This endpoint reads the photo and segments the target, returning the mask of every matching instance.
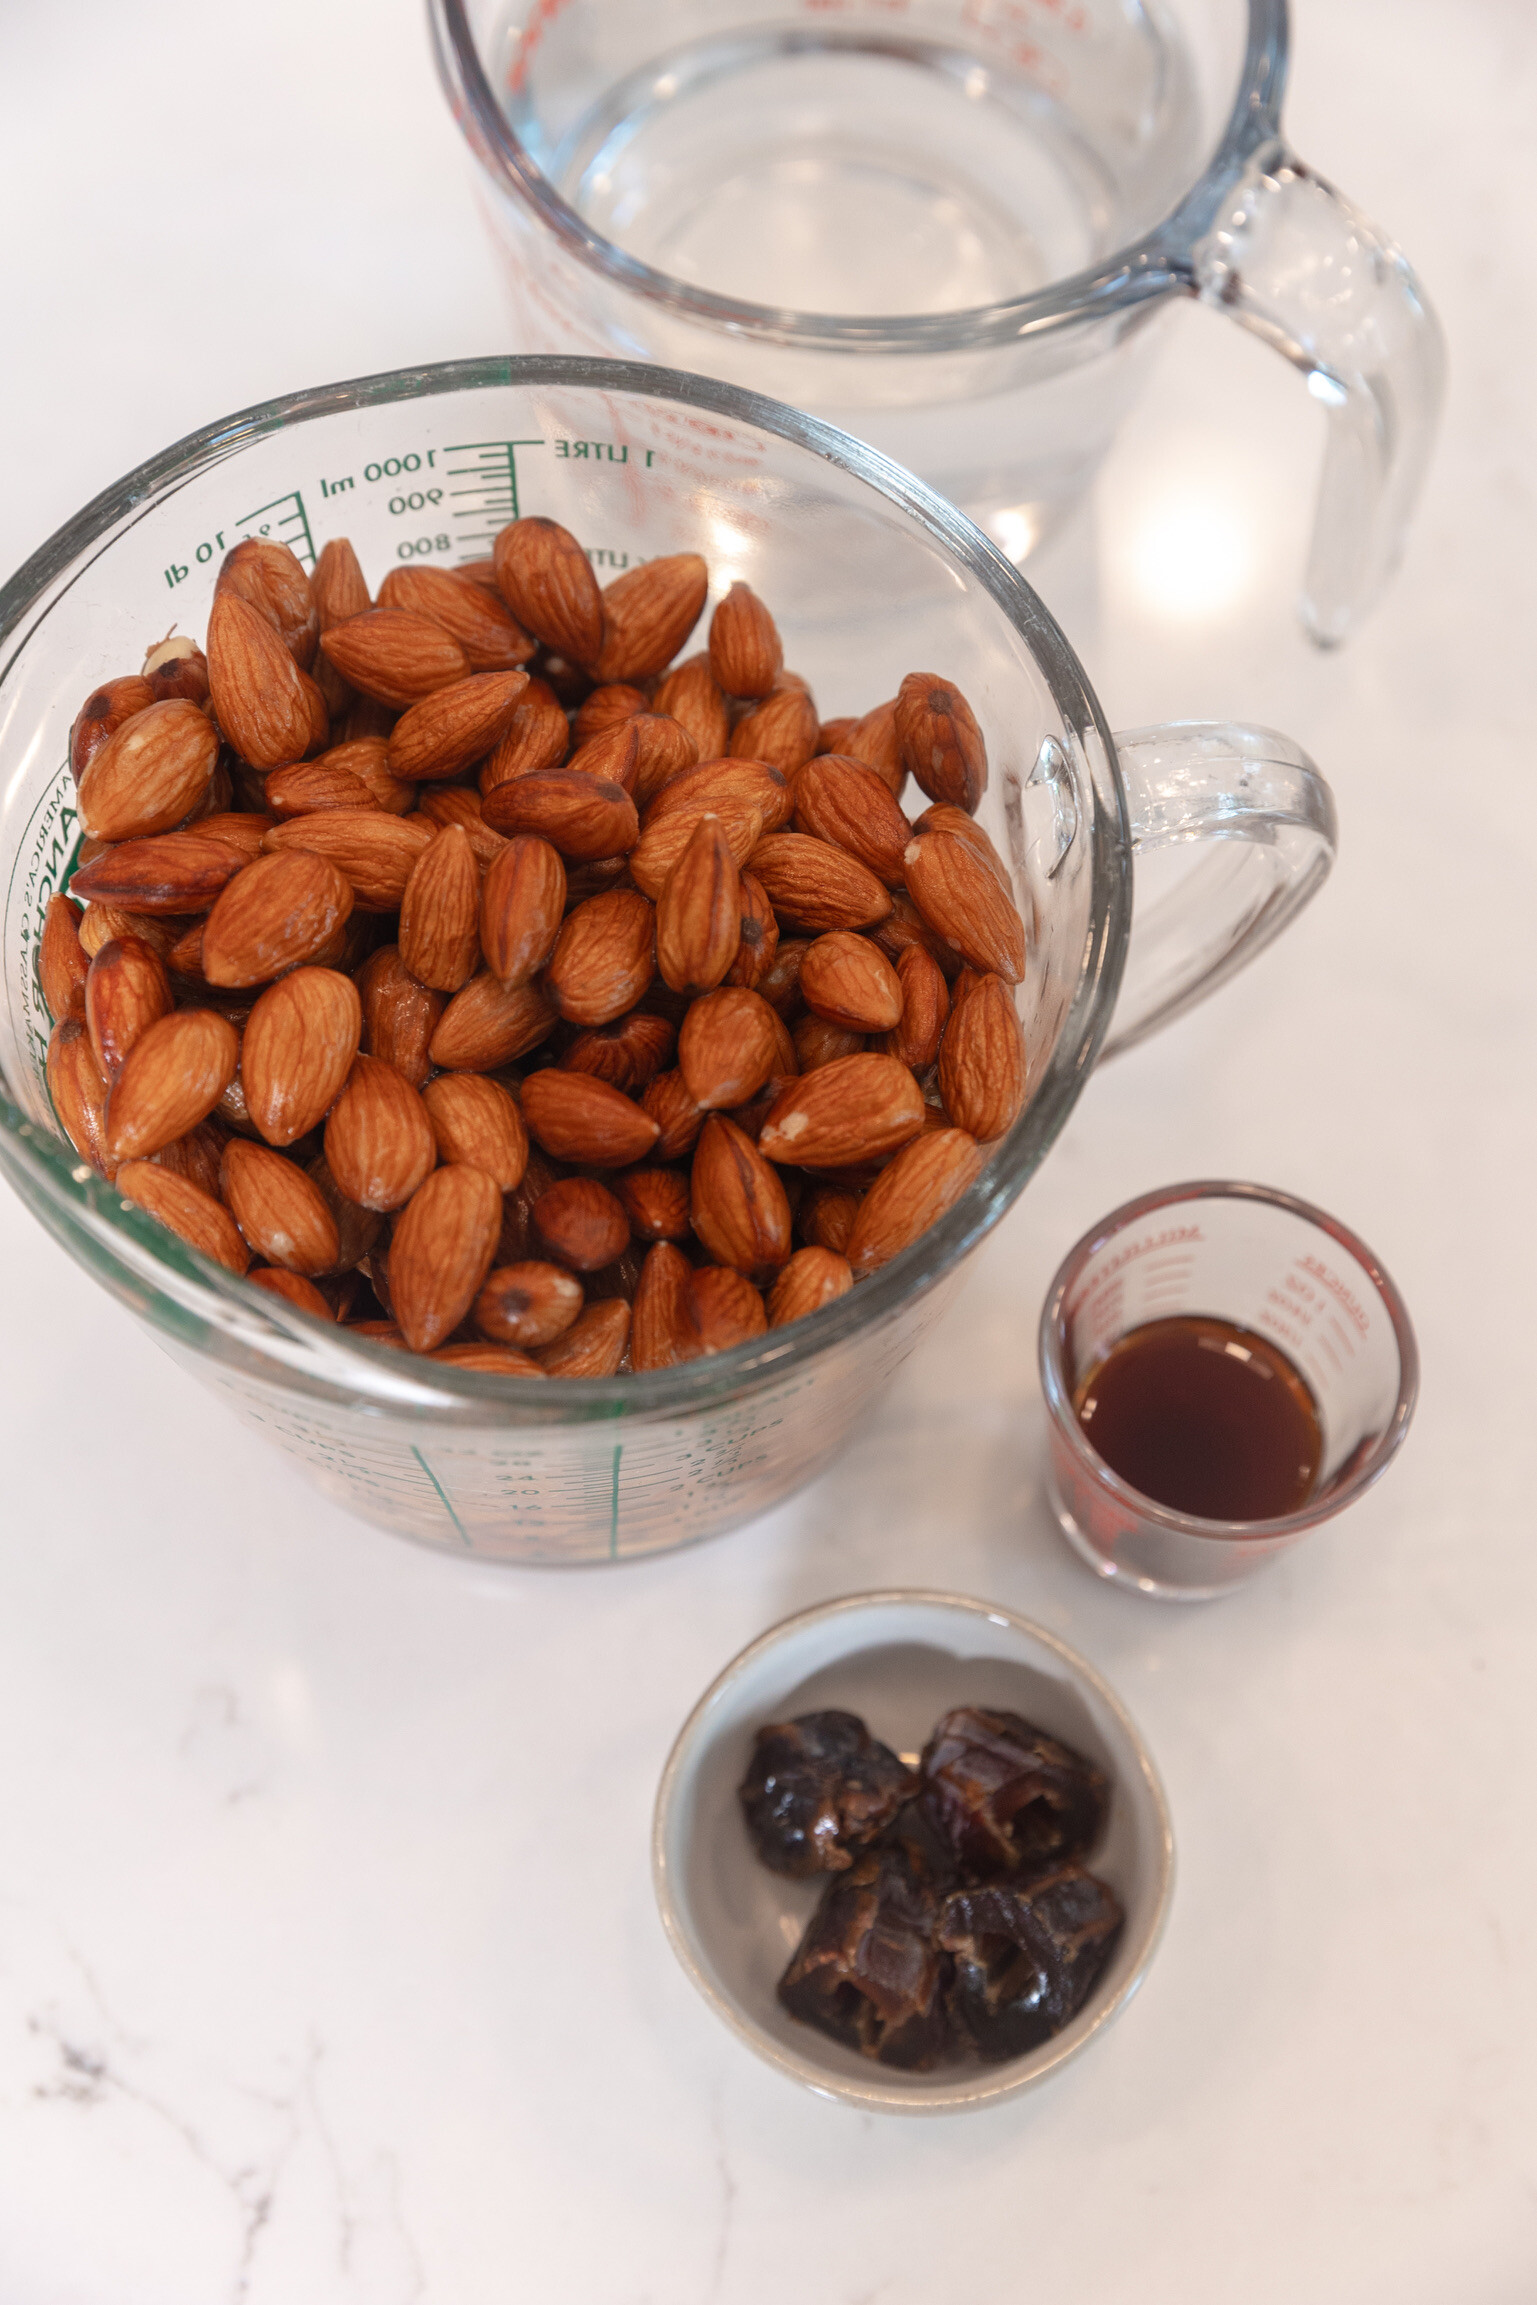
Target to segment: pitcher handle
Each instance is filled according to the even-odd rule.
[[[1134,860],[1133,918],[1127,963],[1104,1055],[1119,1054],[1205,997],[1265,948],[1307,904],[1329,873],[1338,840],[1331,789],[1305,751],[1274,729],[1226,723],[1177,722],[1120,732],[1114,738],[1128,801]],[[1208,851],[1168,892],[1145,904],[1136,892],[1136,862],[1151,852],[1202,843]]]
[[[1209,228],[1191,251],[1193,292],[1262,337],[1305,373],[1310,391],[1328,409],[1328,437],[1300,614],[1310,638],[1325,648],[1343,641],[1375,601],[1397,565],[1429,460],[1445,387],[1445,351],[1441,328],[1412,267],[1392,243],[1358,209],[1275,139],[1260,148],[1232,184]]]

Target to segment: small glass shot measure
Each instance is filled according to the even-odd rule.
[[[1049,1424],[1048,1498],[1067,1542],[1097,1575],[1155,1598],[1198,1600],[1226,1593],[1359,1497],[1384,1471],[1405,1437],[1418,1390],[1418,1354],[1407,1310],[1395,1285],[1363,1242],[1333,1217],[1294,1196],[1251,1183],[1212,1180],[1173,1185],[1124,1204],[1099,1221],[1068,1253],[1049,1288],[1039,1331],[1040,1371]],[[1311,1491],[1297,1508],[1269,1520],[1214,1520],[1163,1504],[1129,1484],[1097,1452],[1079,1415],[1078,1397],[1118,1344],[1149,1324],[1193,1317],[1230,1325],[1278,1351],[1307,1385],[1321,1433],[1321,1455]]]

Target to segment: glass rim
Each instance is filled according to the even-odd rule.
[[[1219,142],[1196,181],[1150,230],[1095,264],[1023,296],[939,314],[848,316],[767,306],[698,287],[647,264],[590,227],[533,160],[496,98],[468,18],[467,0],[427,0],[435,60],[451,111],[477,159],[501,188],[526,205],[569,254],[616,285],[692,321],[736,336],[795,347],[904,354],[942,353],[1025,340],[1076,321],[1110,314],[1194,285],[1190,251],[1209,226],[1225,190],[1256,150],[1278,139],[1288,62],[1288,0],[1248,0],[1244,62]]]
[[[1405,1300],[1378,1258],[1350,1227],[1313,1203],[1277,1188],[1234,1179],[1197,1179],[1154,1190],[1119,1205],[1097,1221],[1070,1247],[1049,1284],[1038,1328],[1038,1363],[1047,1412],[1081,1470],[1120,1505],[1158,1528],[1208,1542],[1265,1541],[1301,1535],[1336,1515],[1377,1481],[1403,1444],[1419,1393],[1419,1354]],[[1157,1213],[1188,1202],[1212,1199],[1240,1200],[1278,1208],[1313,1225],[1353,1257],[1367,1275],[1386,1312],[1399,1356],[1399,1381],[1394,1407],[1373,1447],[1346,1480],[1293,1513],[1262,1520],[1234,1521],[1208,1518],[1167,1507],[1129,1484],[1092,1448],[1075,1414],[1064,1368],[1066,1294],[1088,1260],[1119,1233]]]
[[[0,591],[0,686],[51,610],[109,544],[198,474],[284,427],[338,413],[475,389],[565,386],[681,403],[763,431],[850,473],[923,530],[990,596],[1026,647],[1077,747],[1088,816],[1090,921],[1075,985],[1050,1055],[1025,1107],[971,1186],[916,1242],[840,1298],[799,1322],[677,1368],[551,1383],[462,1370],[357,1338],[249,1285],[189,1247],[91,1170],[67,1141],[27,1118],[0,1075],[0,1162],[24,1199],[57,1231],[85,1238],[99,1278],[103,1253],[131,1276],[135,1303],[155,1323],[185,1337],[190,1313],[202,1344],[217,1336],[270,1355],[269,1379],[368,1396],[394,1413],[483,1424],[555,1425],[617,1416],[689,1413],[781,1377],[921,1296],[982,1239],[1023,1190],[1059,1133],[1099,1053],[1119,987],[1130,923],[1130,830],[1115,746],[1097,699],[1065,635],[1019,571],[962,512],[879,452],[818,419],[744,388],[640,362],[509,354],[392,371],[284,395],[240,411],[184,437],[98,495],[39,548]],[[174,1286],[177,1319],[142,1299],[143,1280],[159,1267]]]

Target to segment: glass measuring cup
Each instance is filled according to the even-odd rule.
[[[1405,1437],[1418,1389],[1418,1351],[1403,1299],[1370,1250],[1336,1219],[1292,1196],[1257,1185],[1215,1181],[1178,1185],[1143,1196],[1111,1212],[1068,1252],[1048,1291],[1039,1333],[1040,1371],[1049,1421],[1048,1493],[1067,1543],[1097,1574],[1153,1597],[1192,1600],[1215,1597],[1242,1582],[1360,1496],[1383,1473]],[[1322,1430],[1323,1451],[1314,1491],[1302,1508],[1282,1518],[1246,1523],[1209,1520],[1158,1504],[1120,1478],[1093,1448],[1073,1406],[1077,1388],[1119,1340],[1143,1324],[1187,1314],[1212,1316],[1272,1341],[1306,1380]]]
[[[1328,441],[1300,615],[1318,643],[1342,640],[1391,575],[1420,488],[1443,394],[1440,329],[1411,268],[1382,233],[1288,150],[1279,126],[1289,43],[1285,0],[646,0],[429,0],[441,79],[476,159],[484,209],[504,257],[521,350],[638,355],[772,393],[872,442],[964,508],[1019,562],[1086,490],[1145,373],[1164,316],[1183,295],[1224,310],[1292,361],[1329,414]]]
[[[255,408],[181,442],[85,508],[0,594],[0,1166],[54,1236],[150,1325],[167,1351],[363,1518],[443,1548],[506,1560],[591,1561],[665,1549],[748,1519],[812,1477],[944,1304],[962,1261],[1023,1188],[1059,1130],[1111,1026],[1124,1046],[1263,947],[1319,885],[1333,854],[1329,790],[1296,747],[1265,731],[1192,727],[1139,732],[1123,762],[1069,644],[1014,568],[953,508],[860,444],[760,397],[643,366],[528,358],[461,363],[344,383]],[[349,535],[375,587],[389,566],[478,559],[507,519],[532,511],[572,527],[603,575],[684,547],[705,552],[717,589],[742,576],[775,606],[789,655],[828,715],[877,703],[916,665],[940,667],[966,692],[986,731],[994,768],[980,817],[1009,862],[1031,942],[1020,1007],[1031,1053],[1031,1100],[975,1185],[911,1250],[812,1319],[684,1368],[604,1381],[510,1381],[418,1361],[319,1323],[199,1258],[90,1171],[58,1133],[43,1073],[49,1025],[35,969],[46,900],[67,880],[79,834],[66,764],[69,723],[95,684],[135,666],[172,620],[201,636],[222,552],[248,532],[284,538],[307,564],[328,537]],[[1209,869],[1188,876],[1130,939],[1132,848],[1203,843]]]

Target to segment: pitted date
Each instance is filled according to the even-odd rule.
[[[1110,1956],[1125,1917],[1118,1899],[1107,1885],[1079,1867],[1069,1865],[1043,1875],[1024,1888],[999,1884],[956,1892],[944,1900],[934,1942],[955,1961],[950,1997],[956,2027],[984,2061],[999,2062],[1021,2055],[1058,2032],[1083,2005]]]
[[[917,1779],[886,1746],[873,1739],[858,1715],[827,1709],[758,1730],[750,1770],[738,1790],[748,1830],[762,1861],[773,1870],[794,1877],[845,1870],[917,1791]]]
[[[887,1847],[865,1853],[829,1883],[777,1990],[789,2013],[868,2057],[905,2070],[926,2071],[956,2054],[946,1997],[952,1963],[934,1942],[940,1902],[935,1883],[903,1848]]]
[[[1094,1764],[1014,1713],[961,1706],[938,1720],[920,1762],[925,1806],[964,1873],[977,1880],[1000,1878],[1083,1855],[1103,1830],[1108,1804],[1108,1779]]]

